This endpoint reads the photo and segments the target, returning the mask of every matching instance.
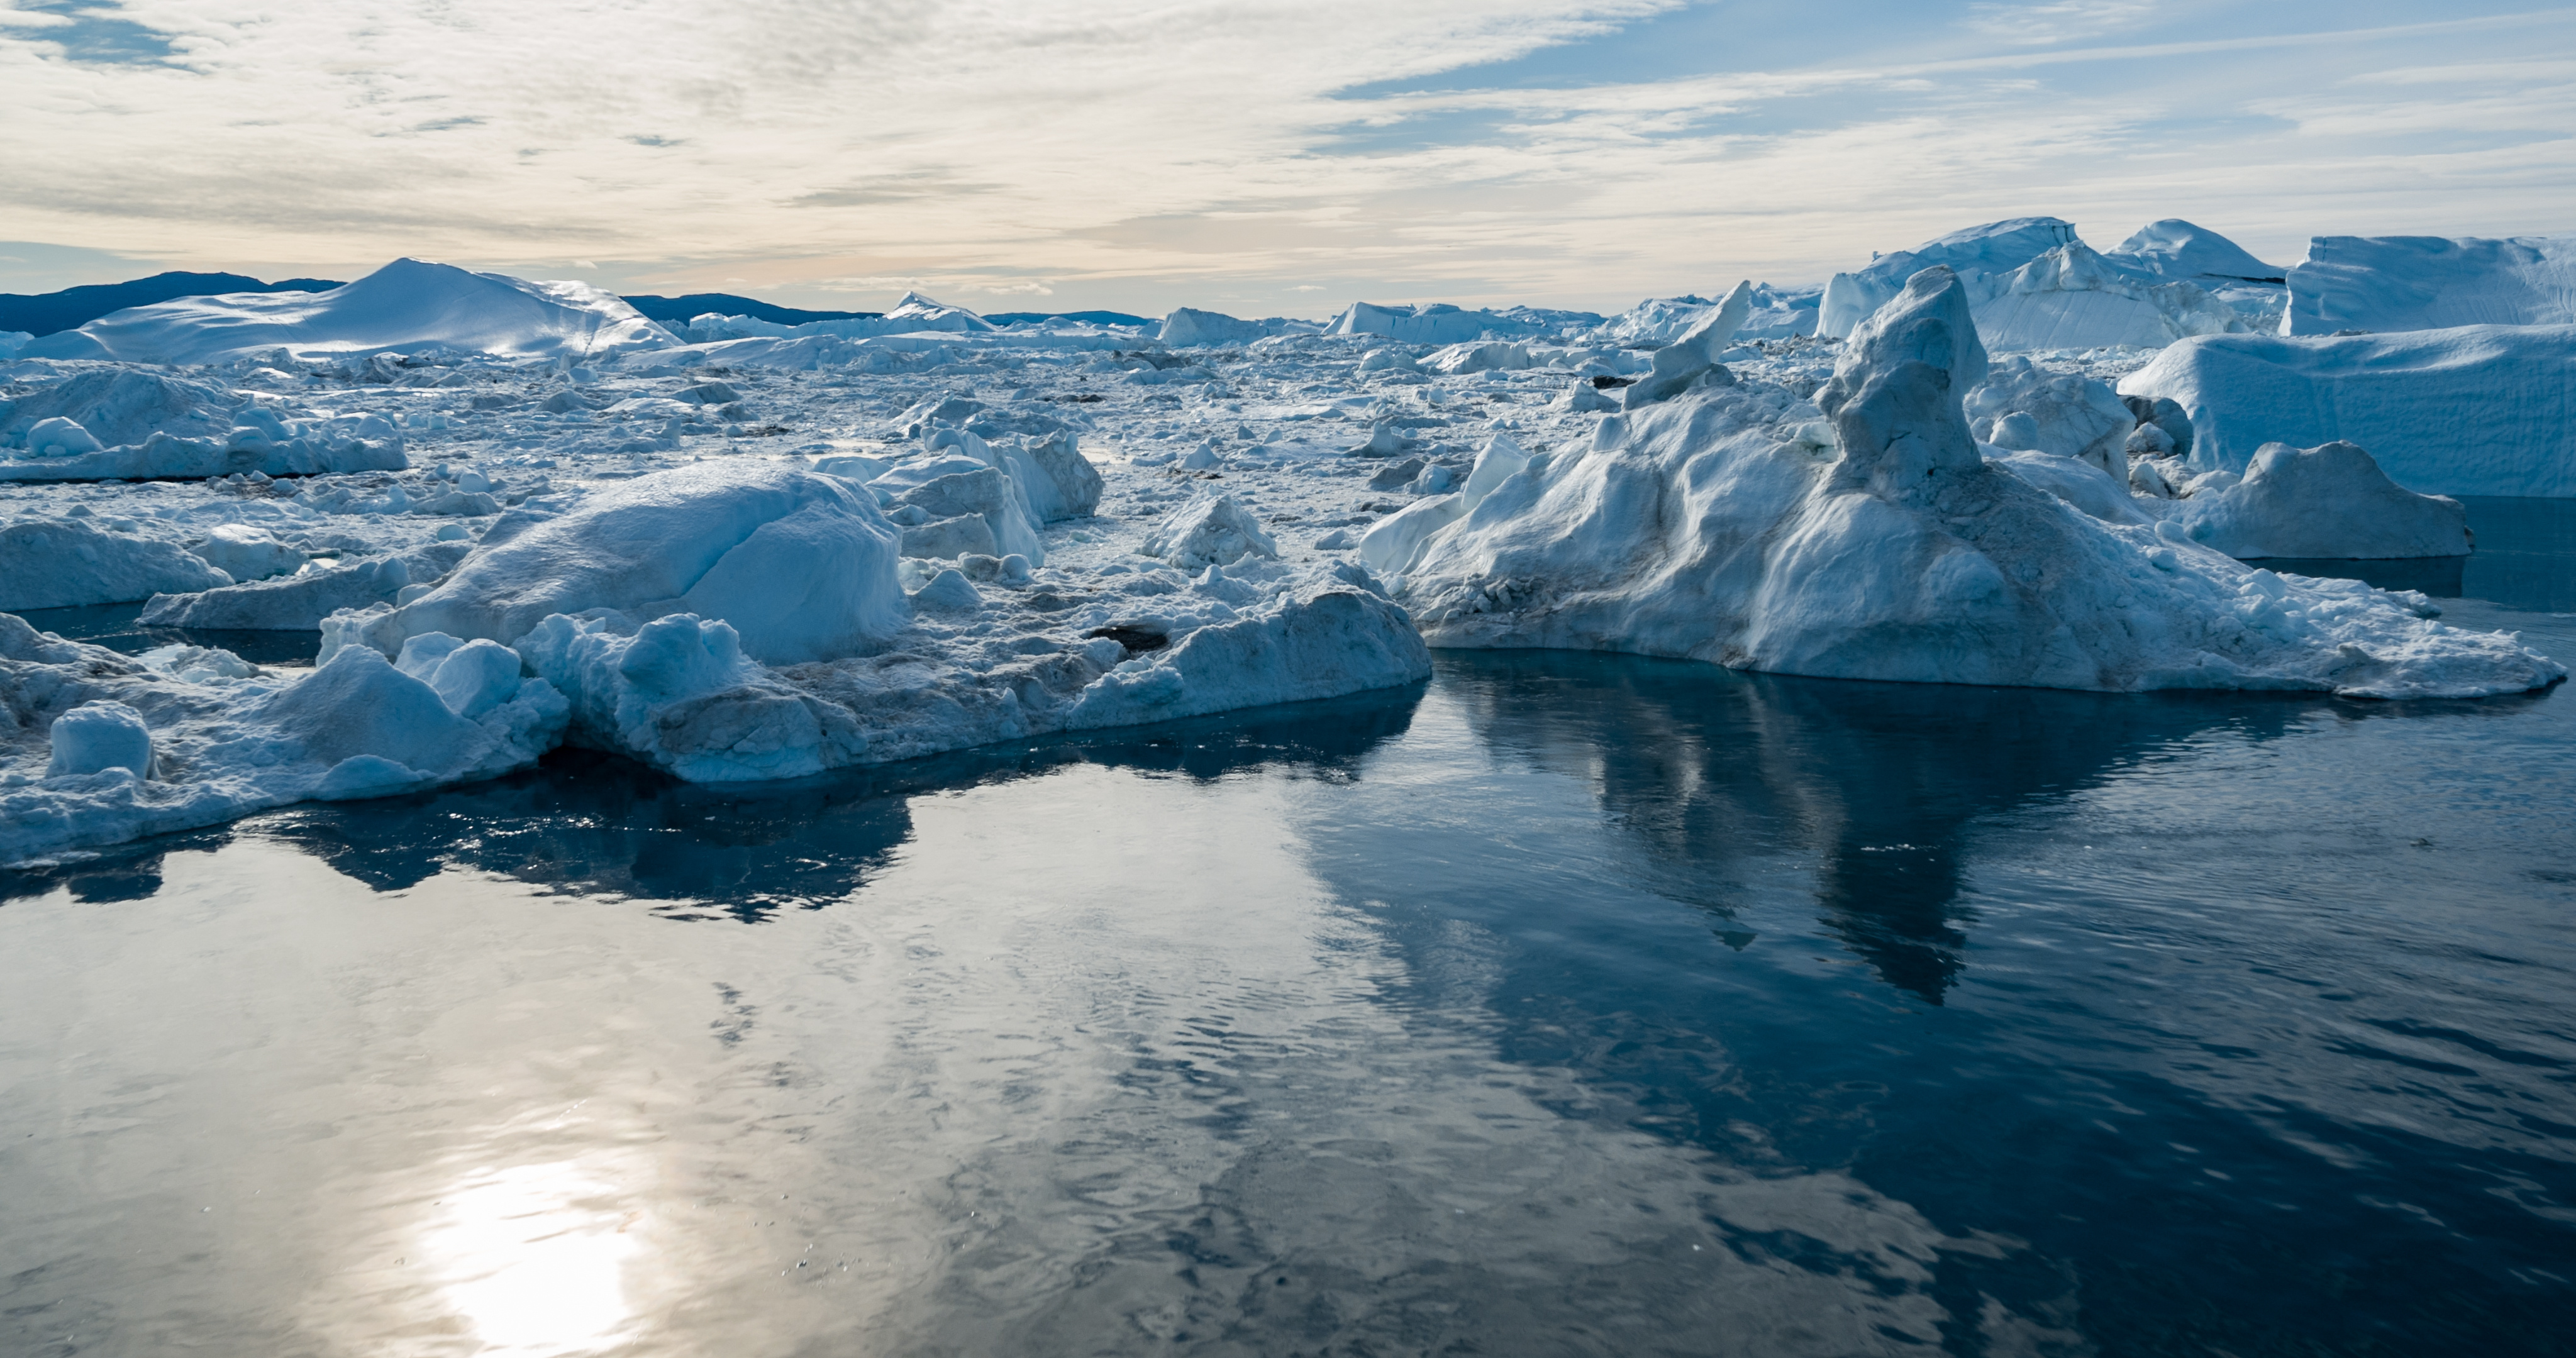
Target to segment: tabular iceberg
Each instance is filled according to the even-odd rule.
[[[2289,300],[2284,335],[2329,335],[2348,330],[2391,332],[2477,325],[2576,325],[2576,236],[2480,238],[2318,236],[2312,239],[2306,259],[2288,272]]]
[[[2576,496],[2576,326],[2468,326],[2446,329],[2344,337],[2211,336],[2182,340],[2118,383],[2123,396],[2171,399],[2187,413],[2194,436],[2188,460],[2194,469],[2244,471],[2259,448],[2273,441],[2308,447],[2344,440],[2368,449],[2386,475],[2415,491],[2452,495]]]

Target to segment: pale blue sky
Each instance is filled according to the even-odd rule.
[[[2576,7],[2160,0],[1779,4],[1524,0],[1102,0],[958,4],[916,0],[571,0],[543,7],[493,0],[262,10],[229,0],[0,0],[0,87],[13,91],[0,156],[0,236],[0,290],[27,291],[178,267],[347,276],[401,253],[640,290],[736,290],[809,305],[881,306],[909,286],[983,309],[1207,306],[1247,314],[1320,314],[1354,298],[1623,306],[1643,295],[1720,289],[1740,277],[1806,283],[1962,224],[2038,212],[2068,217],[2102,249],[2154,217],[2185,216],[2286,264],[2314,233],[2576,233]]]

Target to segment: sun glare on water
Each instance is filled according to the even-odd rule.
[[[575,1161],[478,1170],[443,1198],[419,1245],[447,1305],[471,1325],[486,1354],[573,1354],[599,1351],[630,1337],[635,1321],[625,1273],[641,1250],[640,1212],[627,1208],[619,1184],[593,1167]]]

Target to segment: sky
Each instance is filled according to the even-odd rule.
[[[1971,0],[1400,0],[413,0],[293,5],[232,0],[0,0],[0,291],[32,292],[177,268],[349,279],[403,255],[637,292],[731,291],[821,309],[882,309],[909,289],[982,311],[1208,308],[1245,316],[1329,314],[1351,300],[1624,308],[1642,297],[1723,290],[1739,278],[1802,285],[1967,224],[2039,213],[2067,218],[2100,250],[2154,219],[2183,216],[2285,265],[2317,234],[2576,234],[2576,6],[2455,1]]]

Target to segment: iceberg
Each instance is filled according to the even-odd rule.
[[[2190,335],[2242,332],[2249,329],[2241,313],[2192,281],[2161,281],[2127,271],[2079,241],[2069,241],[1999,276],[1971,280],[1972,309],[1982,336],[1993,351],[2076,349],[2117,346],[2160,347]]]
[[[193,664],[164,666],[38,632],[19,617],[0,613],[0,865],[23,864],[156,833],[196,828],[294,801],[373,796],[477,780],[526,766],[560,741],[569,706],[543,679],[522,679],[517,656],[476,657],[474,682],[430,668],[415,674],[364,648],[348,648],[302,678],[261,672],[225,652],[197,652]]]
[[[2576,326],[2467,326],[2455,328],[2345,337],[2207,336],[2180,341],[2117,384],[2122,396],[2173,400],[2189,418],[2191,468],[2243,472],[2263,445],[2279,442],[2308,448],[2344,440],[2367,449],[2387,476],[2415,491],[2448,495],[2576,496]]]
[[[1833,275],[1822,296],[1816,334],[1828,338],[1846,338],[1877,309],[1898,295],[1915,273],[1932,266],[1947,266],[1960,276],[2007,273],[2056,248],[2077,240],[2073,224],[2053,217],[2032,217],[2005,220],[1966,228],[1928,241],[1915,249],[1878,257],[1863,270]]]
[[[2391,332],[2483,325],[2576,325],[2576,236],[2481,238],[2318,236],[2311,241],[2306,259],[2287,272],[2289,299],[2283,335],[2331,335],[2346,331]]]
[[[2013,450],[2037,451],[2081,460],[2124,482],[2127,476],[2125,445],[2139,421],[2110,386],[2092,378],[2041,370],[2027,357],[2010,357],[1992,365],[1984,382],[1966,394],[1963,408],[1978,441]]]
[[[111,360],[168,365],[223,364],[284,350],[298,357],[454,350],[523,359],[588,360],[623,351],[671,346],[677,339],[613,294],[581,282],[538,282],[404,257],[344,286],[323,292],[238,293],[186,298],[115,312],[78,328],[38,339],[21,350],[26,357]]]
[[[1452,304],[1439,303],[1405,307],[1390,307],[1355,301],[1322,332],[1328,336],[1380,336],[1406,343],[1428,345],[1451,345],[1480,340],[1490,335],[1503,338],[1524,338],[1548,333],[1556,327],[1540,313],[1464,310]]]
[[[2465,509],[2455,499],[2411,493],[2390,480],[2367,451],[2346,441],[2305,449],[2275,442],[2258,449],[2241,481],[2197,493],[2173,506],[2172,517],[2194,540],[2236,558],[2398,559],[2461,556],[2471,552]]]
[[[2182,219],[2162,219],[2142,227],[2105,256],[2119,266],[2167,280],[2196,282],[2206,286],[2223,282],[2283,284],[2286,270],[2263,262],[2226,237]]]
[[[2178,525],[2107,524],[1981,457],[1959,402],[1988,372],[1965,287],[1949,267],[1925,268],[1852,334],[1814,406],[1766,383],[1708,387],[1601,424],[1593,448],[1534,459],[1427,543],[1397,590],[1434,646],[1593,648],[1700,659],[1739,668],[1830,677],[2127,691],[2174,688],[2299,689],[2378,697],[2469,696],[2523,691],[2563,679],[2565,668],[2506,637],[2428,622],[2429,603],[2345,581],[2302,580],[2248,567],[2192,540]],[[1806,436],[1819,411],[1832,423],[1832,448]]]
[[[204,590],[233,584],[232,577],[193,553],[171,543],[101,529],[77,518],[22,520],[0,528],[0,612],[140,601],[161,593]]]
[[[397,637],[430,633],[513,644],[552,614],[610,608],[642,621],[678,612],[724,620],[738,633],[744,651],[762,662],[789,663],[837,656],[900,628],[909,611],[895,573],[899,535],[872,503],[837,478],[775,462],[746,467],[699,464],[642,477],[589,497],[570,512],[468,556],[437,588],[395,610],[388,620]]]

